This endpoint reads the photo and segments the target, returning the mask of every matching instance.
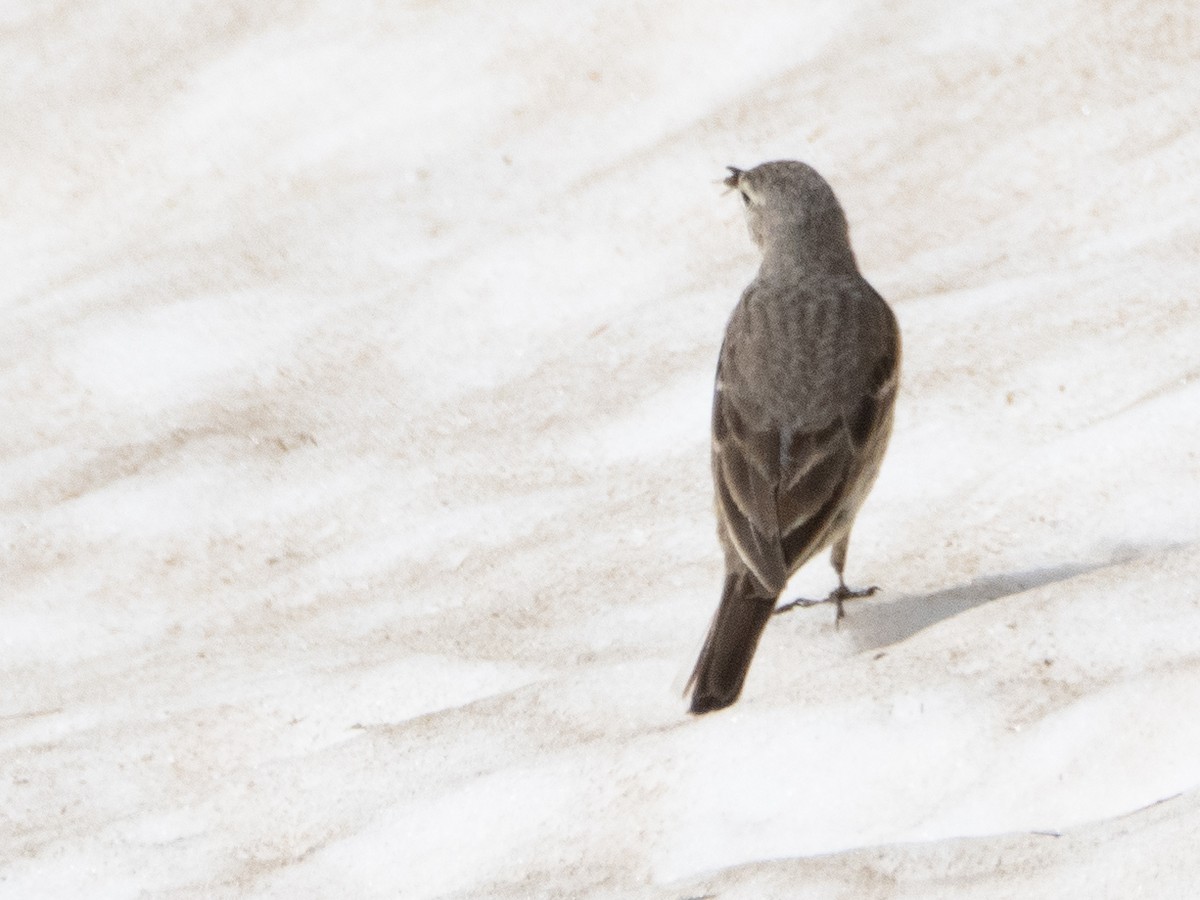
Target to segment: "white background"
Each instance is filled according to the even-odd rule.
[[[0,13],[0,897],[1189,897],[1200,874],[1200,115],[1200,15],[1194,2],[842,3],[265,2],[7,2]],[[835,630],[828,607],[772,621],[737,706],[691,719],[679,694],[717,601],[721,577],[708,470],[708,402],[723,323],[758,263],[722,167],[801,157],[827,175],[847,210],[862,271],[893,305],[904,329],[905,367],[892,448],[851,543],[848,580],[884,587]],[[823,557],[797,576],[795,590],[823,595],[835,581]]]

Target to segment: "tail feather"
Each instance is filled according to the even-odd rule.
[[[775,598],[765,598],[755,589],[756,583],[748,573],[727,575],[721,601],[687,687],[692,692],[690,712],[699,714],[724,708],[737,700],[761,635],[774,610]]]

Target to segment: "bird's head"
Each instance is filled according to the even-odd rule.
[[[830,186],[821,175],[805,163],[794,161],[775,161],[762,164],[749,170],[728,166],[729,175],[722,181],[727,187],[738,192],[744,205],[751,237],[765,254],[776,244],[782,242],[794,248],[798,242],[833,247],[843,245],[849,250],[848,228],[844,214]]]

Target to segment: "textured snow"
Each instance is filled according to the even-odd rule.
[[[1200,13],[1192,3],[740,3],[271,2],[49,4],[15,0],[0,7],[0,422],[0,897],[421,897],[1192,897],[1200,871],[1200,241]],[[850,545],[849,580],[883,587],[835,629],[829,608],[798,610],[771,622],[738,705],[696,720],[679,694],[716,603],[721,576],[708,470],[708,405],[722,327],[757,261],[722,167],[801,157],[825,173],[843,200],[862,270],[895,308],[905,336],[905,365],[893,445]],[[835,578],[822,559],[793,579],[798,593],[825,593]]]

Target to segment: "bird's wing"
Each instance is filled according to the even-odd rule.
[[[839,417],[821,429],[794,432],[788,436],[788,445],[784,456],[777,498],[777,510],[782,555],[789,572],[801,565],[830,542],[834,523],[853,484],[855,456],[845,419]]]
[[[719,520],[726,536],[750,571],[772,597],[782,589],[788,574],[781,547],[776,498],[779,482],[781,442],[778,429],[749,426],[731,398],[718,387],[714,398],[713,429],[714,476]]]
[[[898,344],[881,348],[861,389],[832,421],[822,427],[786,433],[777,498],[778,519],[782,553],[790,573],[834,539],[838,528],[851,523],[838,521],[839,515],[852,518],[875,473],[890,431],[893,405],[898,383]],[[867,484],[858,484],[865,476]]]

